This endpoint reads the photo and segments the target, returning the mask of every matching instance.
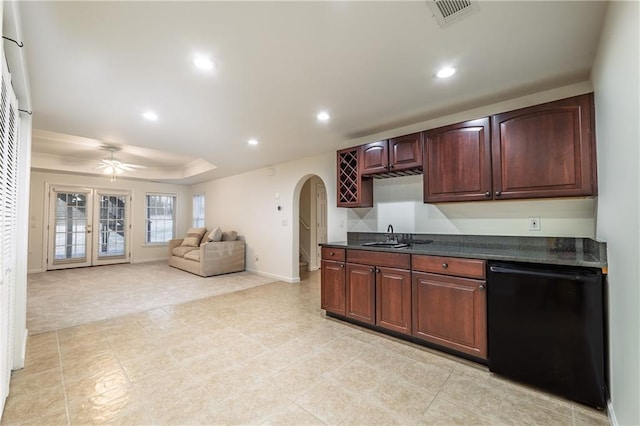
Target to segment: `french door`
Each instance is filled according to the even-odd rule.
[[[51,186],[49,193],[49,242],[47,270],[129,262],[130,206],[131,195],[129,191],[108,190],[88,188]]]

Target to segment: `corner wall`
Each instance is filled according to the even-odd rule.
[[[591,79],[595,89],[596,127],[598,156],[599,197],[598,201],[597,238],[607,243],[608,253],[609,330],[611,417],[618,425],[640,425],[640,265],[639,259],[640,247],[640,81],[640,4],[636,1],[613,1],[609,3]]]

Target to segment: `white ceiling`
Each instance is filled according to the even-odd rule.
[[[596,1],[479,1],[479,11],[443,29],[437,24],[426,2],[44,2],[20,3],[32,99],[34,128],[41,130],[34,138],[34,168],[62,168],[61,161],[50,161],[54,156],[76,159],[77,171],[91,173],[94,162],[106,157],[101,144],[123,146],[121,161],[145,165],[159,172],[165,167],[177,172],[168,179],[185,183],[226,176],[347,146],[350,140],[462,110],[588,79],[607,3]],[[195,53],[210,55],[219,67],[210,74],[194,68],[192,62]],[[451,80],[437,81],[433,76],[438,67],[451,64],[460,70]],[[314,116],[323,108],[333,116],[329,123],[318,123]],[[140,115],[149,108],[159,115],[158,122],[146,122]],[[246,144],[251,137],[261,141],[255,148]]]

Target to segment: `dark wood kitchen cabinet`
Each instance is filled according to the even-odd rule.
[[[394,331],[410,335],[411,331],[411,287],[410,254],[395,253],[373,252],[361,250],[347,250],[346,278],[347,296],[347,309],[346,316],[368,324],[373,324]]]
[[[424,203],[430,203],[457,201],[470,201],[492,199],[491,148],[490,118],[482,118],[436,129],[425,132],[424,149],[424,168],[423,179]]]
[[[597,194],[597,187],[594,130],[593,93],[560,100],[435,129],[425,132],[424,161],[424,203],[513,199],[527,199],[551,197],[586,196]]]
[[[327,311],[342,315],[345,315],[346,300],[345,269],[345,249],[326,248],[322,247],[321,274],[321,308]]]
[[[404,334],[411,335],[411,273],[407,270],[380,267],[376,269],[376,324],[381,327]]]
[[[348,263],[346,266],[346,316],[353,319],[369,324],[375,324],[375,267],[366,265],[352,264]]]
[[[412,134],[366,144],[359,146],[361,162],[360,169],[360,175],[365,176],[386,173],[401,175],[403,171],[421,169],[423,165],[422,156],[422,133]]]
[[[413,336],[426,341],[483,359],[487,358],[487,314],[485,270],[485,261],[470,259],[462,259],[433,256],[412,255],[412,290]]]
[[[360,156],[358,146],[337,151],[337,207],[373,207],[373,185],[372,178],[363,177],[360,173]]]
[[[492,141],[493,195],[494,199],[535,198],[542,197],[585,196],[597,194],[594,130],[593,94],[586,94],[504,113],[492,116]]]

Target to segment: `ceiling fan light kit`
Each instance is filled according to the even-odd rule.
[[[100,164],[97,168],[104,168],[103,173],[110,176],[110,181],[114,183],[117,179],[117,176],[122,174],[126,171],[130,172],[135,170],[135,168],[143,168],[143,166],[136,165],[124,163],[114,158],[114,152],[120,151],[120,148],[113,146],[106,146],[102,148],[110,152],[110,157],[107,159],[102,159]]]

